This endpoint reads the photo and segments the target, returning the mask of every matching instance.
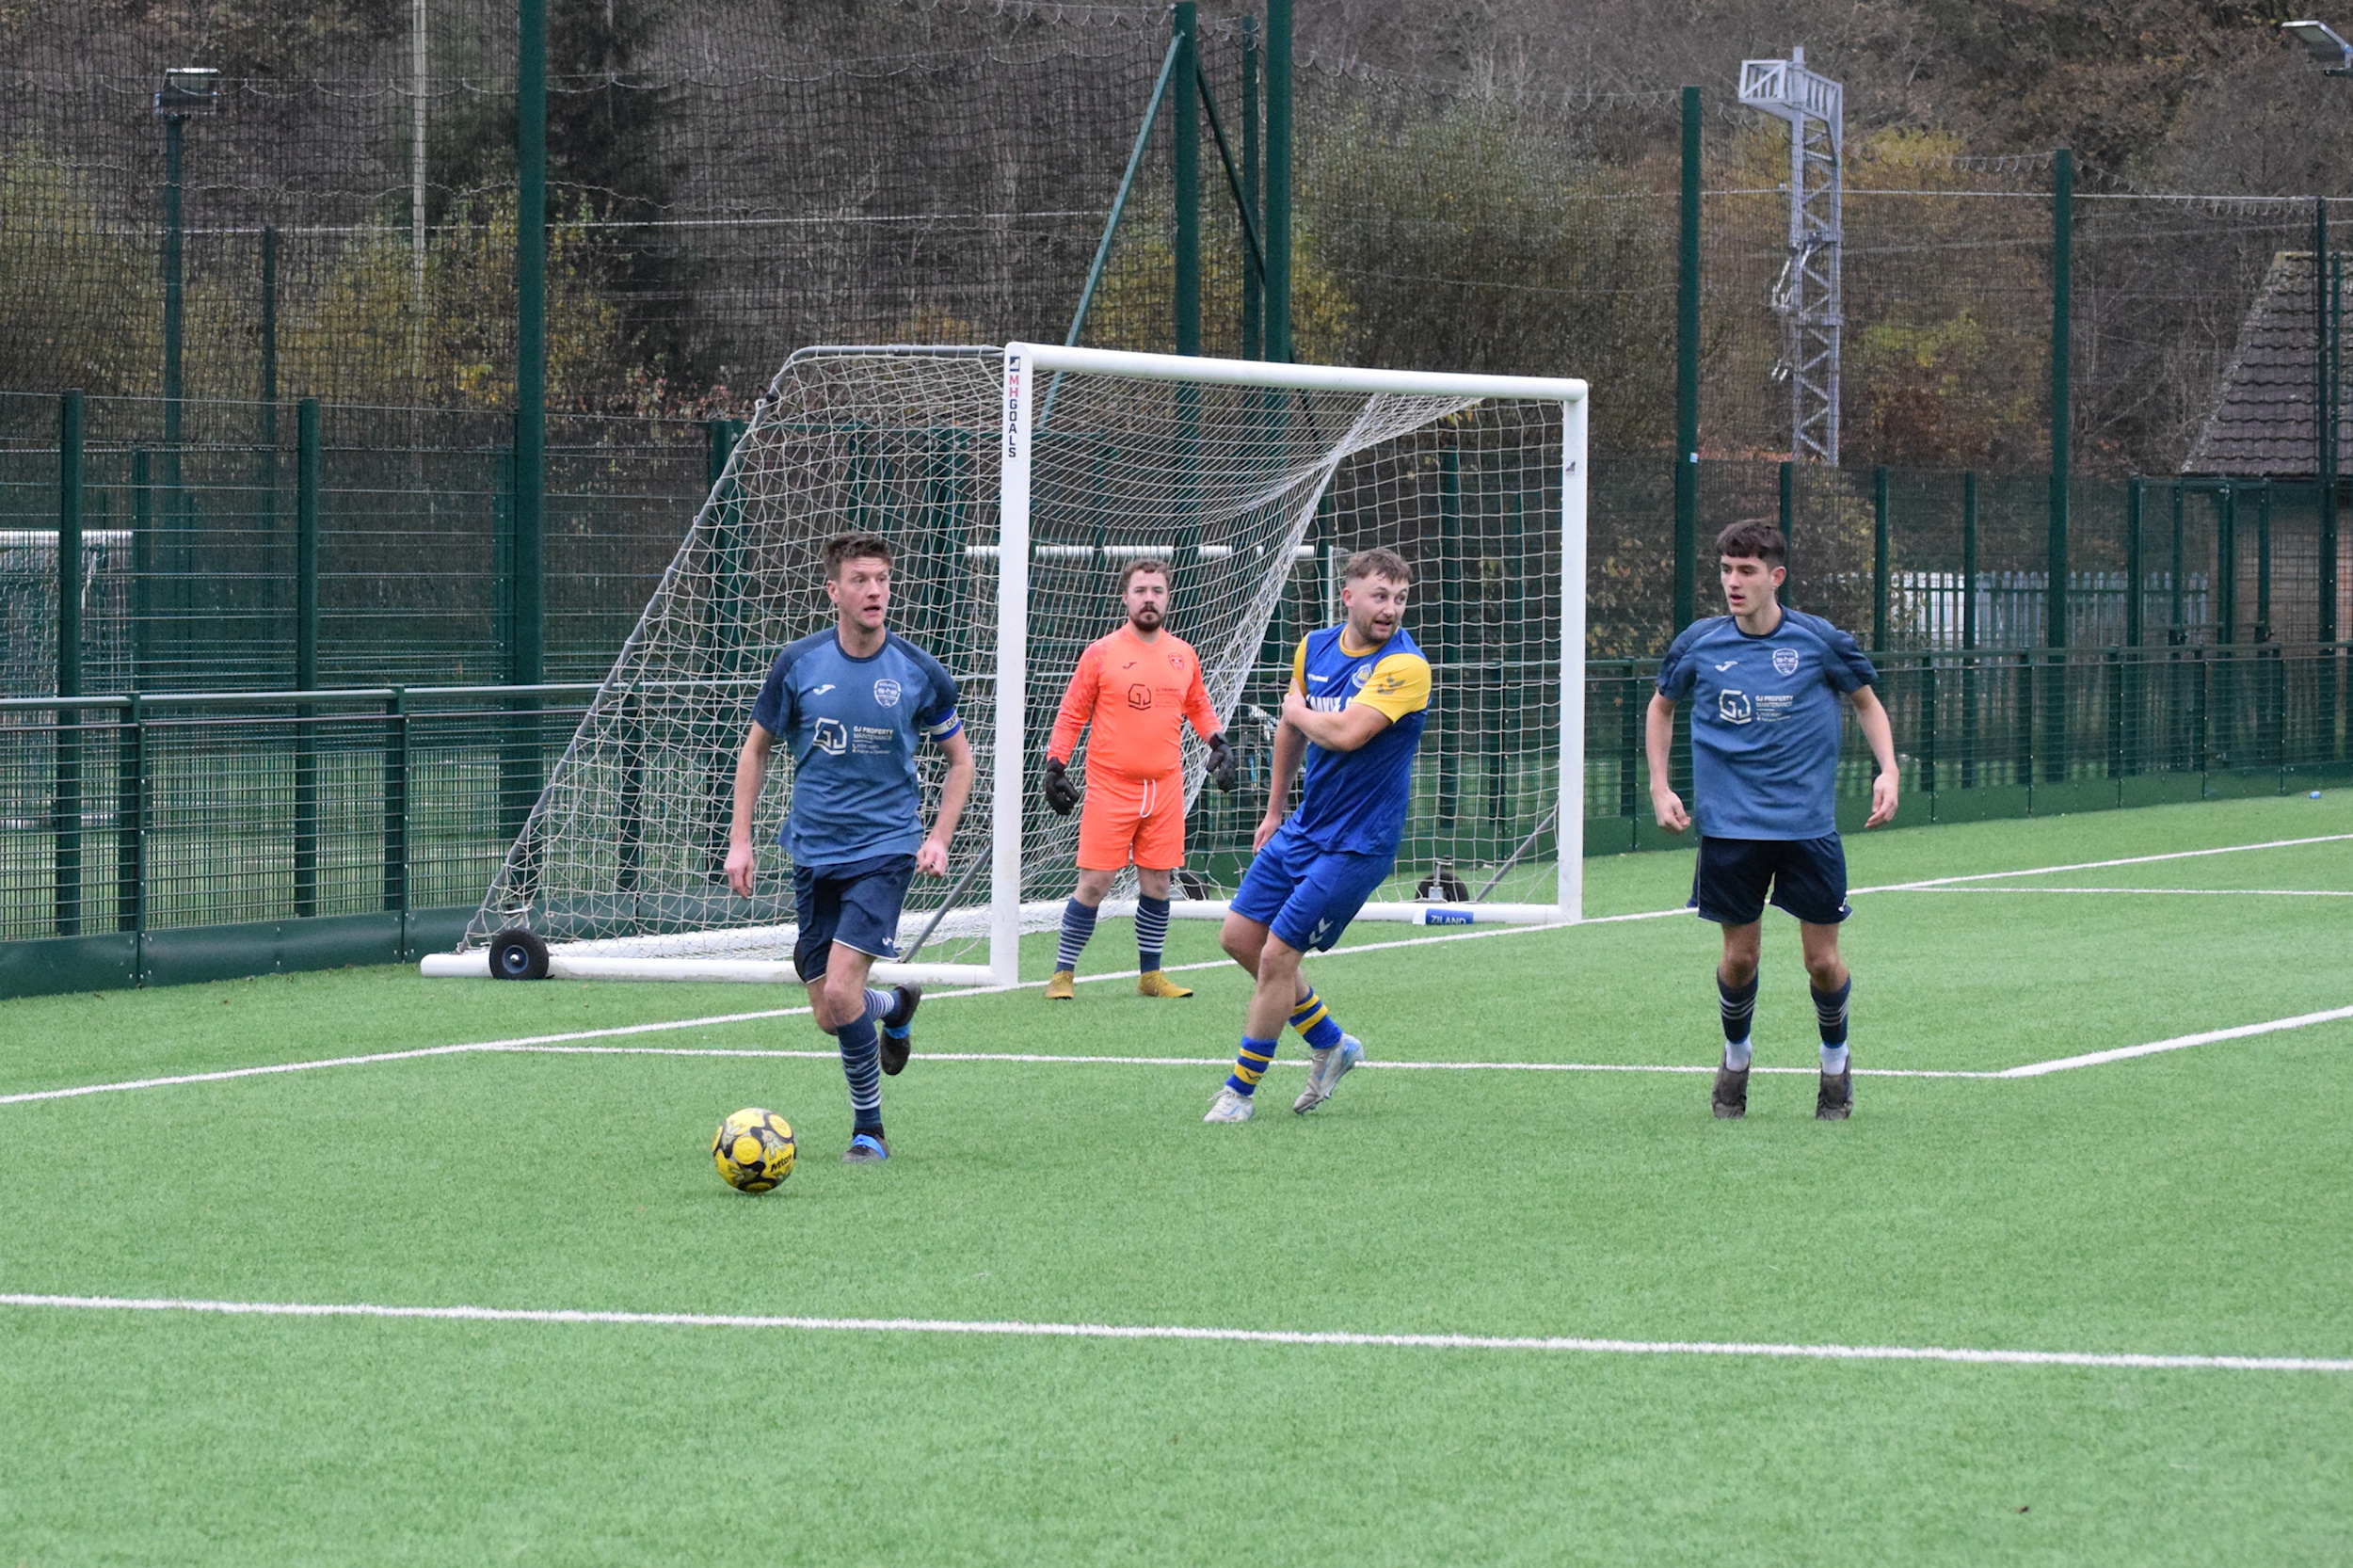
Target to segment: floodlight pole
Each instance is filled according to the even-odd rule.
[[[1791,125],[1788,254],[1771,301],[1784,322],[1785,352],[1775,375],[1790,381],[1792,403],[1792,458],[1838,463],[1842,312],[1843,86],[1806,69],[1802,47],[1793,49],[1789,59],[1743,60],[1738,93],[1740,104],[1783,120]]]

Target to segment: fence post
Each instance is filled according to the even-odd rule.
[[[1291,311],[1292,81],[1292,0],[1267,0],[1267,94],[1266,125],[1267,148],[1265,237],[1265,359],[1275,363],[1292,360]]]
[[[1630,818],[1639,816],[1642,792],[1637,788],[1644,742],[1643,709],[1647,706],[1634,663],[1627,659],[1619,674],[1621,724],[1620,815]]]
[[[1921,758],[1921,790],[1930,798],[1932,817],[1938,780],[1937,765],[1939,674],[1936,653],[1929,651],[1922,654],[1922,690],[1918,736]]]
[[[1677,302],[1676,436],[1674,488],[1674,557],[1673,582],[1673,626],[1678,633],[1697,617],[1698,443],[1700,353],[1701,88],[1686,85],[1681,93],[1681,175]]]
[[[122,932],[136,933],[144,930],[144,722],[142,698],[134,692],[119,727],[117,774],[117,928]]]
[[[55,690],[61,700],[81,696],[82,586],[82,532],[85,470],[83,393],[77,390],[63,393],[59,406],[58,475],[56,584],[57,597]],[[81,934],[81,766],[78,709],[62,706],[56,711],[55,791],[54,794],[55,932],[63,937]]]
[[[1873,652],[1887,650],[1890,636],[1889,613],[1891,531],[1889,509],[1889,468],[1881,464],[1873,470],[1874,540],[1873,573]]]
[[[2071,444],[2070,366],[2072,321],[2072,225],[2074,178],[2072,150],[2061,148],[2055,155],[2053,206],[2053,318],[2050,355],[2050,429],[2051,469],[2048,537],[2049,607],[2047,617],[2049,646],[2057,649],[2069,646],[2068,584]]]
[[[1171,106],[1172,166],[1175,206],[1173,318],[1176,353],[1194,357],[1200,353],[1201,316],[1198,44],[1195,0],[1177,0],[1172,8],[1172,33],[1177,52],[1175,80],[1182,86]]]
[[[517,76],[518,236],[517,271],[518,326],[514,424],[515,454],[512,560],[514,613],[507,678],[512,684],[536,684],[544,679],[544,521],[546,472],[545,330],[548,0],[520,0]]]
[[[2035,706],[2034,679],[2036,663],[2032,650],[2022,650],[2018,656],[2016,685],[2016,760],[2014,766],[2014,782],[2029,788],[2029,809],[2031,813],[2031,789],[2034,782],[2034,721]]]
[[[1796,608],[1798,603],[1793,592],[1795,561],[1792,545],[1796,517],[1796,463],[1785,458],[1778,464],[1778,521],[1783,539],[1789,576],[1785,578],[1779,600],[1785,608]]]
[[[408,814],[409,722],[405,688],[394,686],[387,702],[387,734],[383,760],[383,793],[382,902],[384,910],[401,915],[403,950],[408,950],[406,918],[408,908]]]
[[[277,230],[265,224],[262,233],[261,314],[258,430],[261,449],[257,485],[261,527],[273,552],[277,544],[275,530],[278,516],[279,440],[277,305]]]
[[[1980,724],[1977,710],[1978,669],[1975,652],[1978,644],[1978,502],[1976,472],[1964,471],[1962,476],[1962,563],[1963,595],[1961,627],[1962,662],[1961,735],[1961,788],[1974,788],[1979,783],[1977,766]]]
[[[154,520],[152,503],[151,449],[140,445],[131,454],[132,510],[131,682],[135,691],[147,688],[152,660],[152,633]]]
[[[2145,696],[2145,663],[2139,651],[2145,645],[2145,600],[2147,587],[2143,543],[2144,479],[2136,473],[2127,479],[2125,519],[2126,590],[2123,644],[2132,652],[2121,668],[2124,728],[2121,740],[2122,774],[2126,776],[2137,776],[2140,771]]]
[[[2271,617],[2272,558],[2272,484],[2267,478],[2256,483],[2257,537],[2256,611],[2254,640],[2258,643],[2270,643],[2273,639]]]
[[[1246,15],[1241,22],[1241,172],[1244,204],[1252,218],[1264,232],[1264,218],[1260,197],[1259,65],[1256,18]],[[1264,285],[1259,267],[1244,264],[1242,273],[1241,354],[1245,360],[1264,358]]]
[[[297,412],[297,502],[296,556],[296,635],[294,684],[297,691],[318,690],[319,614],[318,586],[321,474],[322,466],[319,405],[313,397],[300,400]]]

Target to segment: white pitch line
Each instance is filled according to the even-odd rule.
[[[1635,1340],[1591,1337],[1265,1330],[1176,1325],[738,1315],[341,1304],[268,1303],[0,1293],[0,1305],[67,1310],[174,1312],[234,1316],[413,1320],[575,1325],[641,1326],[1115,1340],[1157,1340],[1379,1349],[1503,1351],[1640,1355],[1689,1355],[1846,1361],[1922,1361],[1984,1365],[2051,1366],[2130,1369],[2176,1369],[2353,1373],[2353,1358],[2132,1353],[1961,1348],[1687,1340]]]
[[[1358,1064],[1361,1070],[1713,1074],[1715,1066],[1691,1064],[1399,1061],[1369,1060]],[[663,1057],[838,1060],[837,1051],[812,1049],[569,1046],[562,1045],[488,1045],[472,1048],[488,1053],[659,1056]],[[1198,1058],[1095,1054],[923,1051],[914,1060],[928,1063],[1008,1063],[1012,1064],[1232,1067],[1231,1057]],[[2005,1075],[1997,1071],[1855,1068],[1856,1076],[1921,1078],[1995,1079]],[[1817,1076],[1818,1067],[1755,1067],[1753,1072]],[[1309,1064],[1303,1056],[1276,1059],[1272,1067],[1304,1067]]]
[[[1919,889],[1957,884],[2143,864],[2323,843],[2353,840],[2353,832],[2275,840],[2255,843],[2156,854],[2011,871],[1964,874],[1850,889],[1850,894]]]
[[[2294,898],[2353,898],[2353,890],[2334,889],[2128,888],[2067,887],[1926,887],[1874,889],[1880,891],[1913,891],[1932,893],[1983,895],[2048,894],[2119,894],[2158,896],[2250,896]]]
[[[2353,1007],[2343,1007],[2263,1022],[2189,1034],[2159,1041],[2013,1067],[1995,1075],[2004,1078],[2028,1078],[2192,1048],[2202,1045],[2271,1033],[2353,1017]]]

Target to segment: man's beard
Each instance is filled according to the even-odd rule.
[[[1158,609],[1148,608],[1130,612],[1130,624],[1140,631],[1157,630],[1162,624],[1163,613]]]

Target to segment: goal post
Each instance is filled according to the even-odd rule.
[[[1587,389],[1583,381],[1209,360],[1016,343],[1000,348],[852,347],[802,349],[779,371],[501,866],[458,951],[426,959],[426,974],[793,981],[791,862],[775,844],[790,797],[791,763],[780,748],[754,822],[760,860],[751,899],[734,897],[724,877],[733,768],[757,692],[779,646],[832,624],[820,555],[825,538],[851,530],[881,534],[894,549],[891,628],[935,654],[956,680],[978,775],[942,880],[917,879],[898,937],[915,963],[876,968],[878,977],[999,986],[1018,983],[1020,938],[1054,926],[1071,885],[1078,818],[1048,814],[1032,790],[1054,709],[1083,647],[1118,624],[1116,574],[1128,559],[1155,555],[1173,567],[1171,629],[1195,647],[1212,703],[1245,761],[1241,794],[1204,796],[1206,750],[1185,735],[1185,802],[1199,821],[1259,805],[1292,641],[1329,617],[1348,551],[1376,543],[1403,549],[1420,575],[1407,623],[1432,657],[1438,685],[1417,774],[1411,870],[1434,862],[1424,897],[1379,893],[1361,918],[1439,925],[1575,921],[1582,910]],[[1230,823],[1207,879],[1230,886],[1248,841]],[[929,821],[944,763],[929,749],[918,761]],[[1203,895],[1176,901],[1179,918],[1218,918],[1223,902]],[[1104,913],[1131,912],[1131,886],[1120,887]]]
[[[1584,795],[1584,685],[1588,387],[1584,380],[1232,360],[1016,342],[1005,347],[1000,535],[1006,564],[999,623],[1000,690],[1012,693],[1025,678],[1033,439],[1040,401],[1052,396],[1064,376],[1076,375],[1196,387],[1482,401],[1500,399],[1559,405],[1561,420],[1559,488],[1561,556],[1560,760],[1553,819],[1558,859],[1557,898],[1550,903],[1455,900],[1374,901],[1357,918],[1429,925],[1570,922],[1581,919]],[[1011,985],[1017,981],[1022,875],[1020,805],[1025,736],[1019,730],[1026,703],[1008,698],[1000,709],[989,968],[994,984]],[[1174,919],[1223,920],[1222,900],[1172,900]],[[1325,491],[1320,483],[1306,503],[1310,511]]]

